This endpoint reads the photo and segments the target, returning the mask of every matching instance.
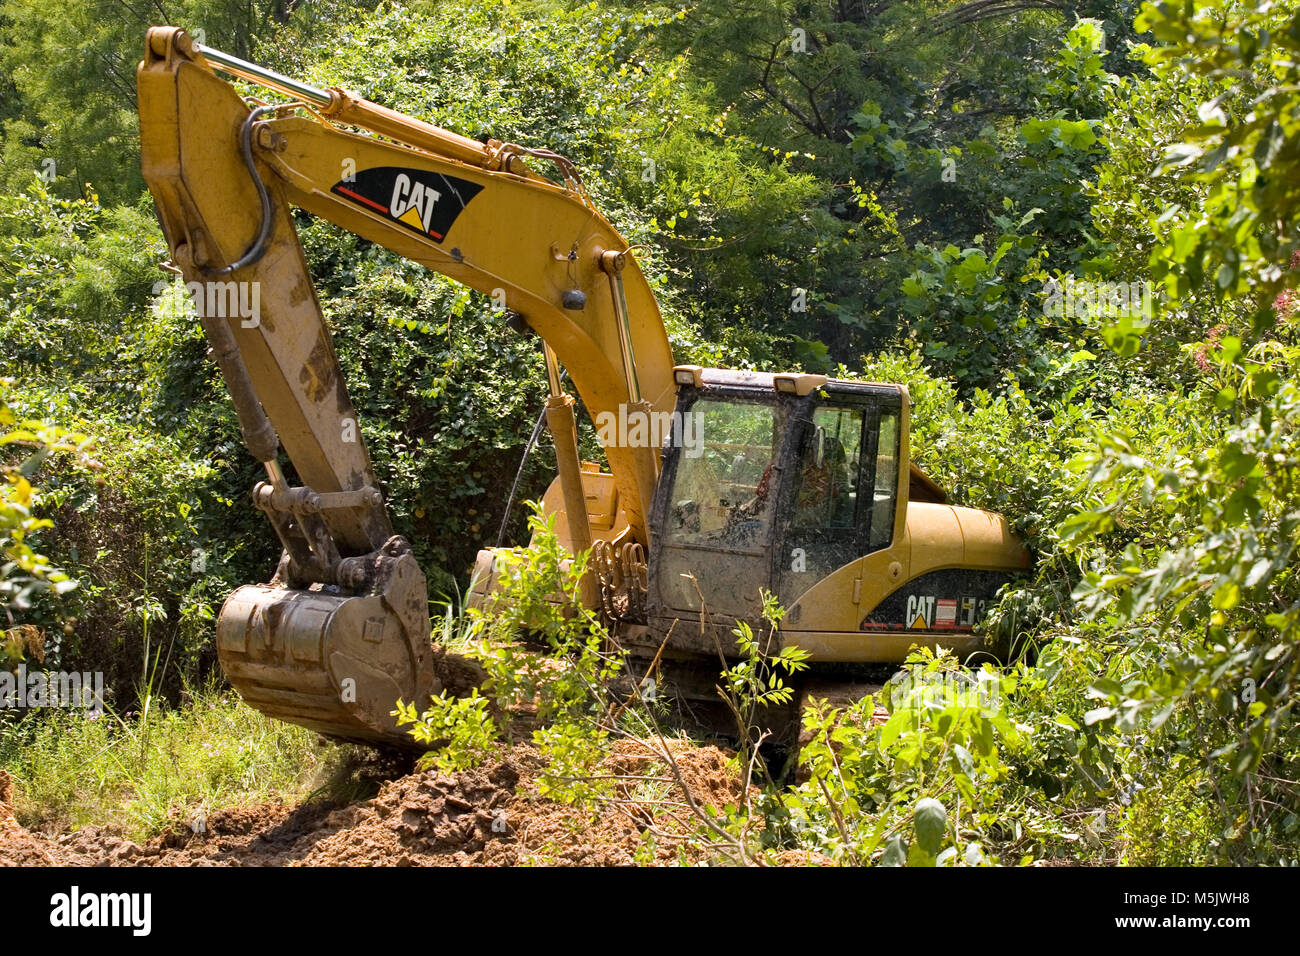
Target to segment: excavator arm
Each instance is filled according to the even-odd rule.
[[[394,535],[295,230],[290,209],[295,205],[486,294],[542,337],[552,386],[546,414],[555,436],[571,542],[592,542],[573,425],[573,399],[559,388],[562,365],[592,415],[667,412],[673,405],[672,354],[655,300],[625,241],[593,206],[572,167],[562,157],[493,141],[480,144],[335,89],[321,91],[196,44],[181,29],[151,28],[137,74],[143,167],[175,265],[193,292],[208,341],[235,404],[246,445],[268,472],[253,494],[283,543],[284,556],[271,584],[241,587],[227,602],[218,621],[218,650],[227,674],[246,699],[264,712],[347,740],[402,742],[389,713],[395,699],[420,700],[439,689],[430,642],[425,581],[406,540]],[[632,541],[648,546],[647,516],[657,475],[656,450],[609,445],[606,453]],[[293,97],[280,105],[249,104],[217,70]],[[556,161],[567,181],[554,183],[529,169],[529,154]],[[291,488],[278,462],[282,445],[301,484]]]

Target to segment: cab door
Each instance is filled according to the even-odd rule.
[[[649,603],[652,615],[680,619],[678,628],[697,628],[701,609],[728,628],[733,620],[757,620],[761,606],[760,589],[772,589],[772,543],[775,503],[780,490],[786,429],[794,402],[768,390],[712,388],[705,394],[679,400],[678,413],[696,416],[694,431],[701,438],[695,447],[666,447],[654,508],[657,543],[651,558]]]

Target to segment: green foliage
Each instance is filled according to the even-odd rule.
[[[0,196],[0,361],[12,381],[5,398],[17,419],[55,420],[81,434],[78,453],[62,452],[44,463],[42,488],[30,520],[54,523],[41,534],[49,560],[72,571],[81,586],[56,601],[46,594],[23,617],[46,632],[51,664],[103,672],[119,706],[131,707],[148,625],[163,650],[155,689],[175,696],[184,680],[198,681],[216,660],[210,639],[215,609],[235,585],[267,577],[275,556],[261,516],[232,506],[246,495],[256,467],[233,441],[237,431],[227,400],[215,391],[215,370],[204,365],[202,337],[192,317],[169,292],[173,287],[155,267],[163,255],[162,239],[149,212],[123,206],[105,208],[95,196],[67,201],[34,182],[26,193]]]
[[[365,0],[319,0],[308,5],[277,0],[171,0],[166,4],[132,4],[114,0],[77,0],[68,4],[41,0],[5,0],[0,5],[0,78],[5,94],[0,112],[0,183],[11,189],[27,185],[33,173],[41,173],[59,194],[72,199],[89,189],[117,202],[134,202],[144,190],[139,164],[134,70],[143,53],[145,32],[150,25],[182,26],[200,41],[247,58],[258,37],[290,19],[305,33],[342,10],[373,5]]]
[[[1151,786],[1138,791],[1133,798],[1133,806],[1125,821],[1125,864],[1141,866],[1188,866],[1202,864],[1222,842],[1215,823],[1219,815],[1210,778],[1196,772],[1187,772],[1184,760],[1176,760],[1174,771],[1153,777]]]
[[[1249,298],[1274,294],[1291,285],[1285,265],[1300,245],[1300,228],[1294,215],[1300,201],[1296,178],[1300,157],[1295,145],[1300,129],[1300,101],[1295,93],[1300,76],[1300,15],[1291,4],[1250,4],[1232,0],[1212,0],[1193,4],[1144,4],[1137,27],[1150,30],[1158,43],[1143,52],[1156,77],[1188,76],[1209,81],[1211,94],[1198,108],[1199,122],[1184,130],[1184,141],[1167,150],[1160,172],[1193,183],[1199,194],[1199,208],[1167,208],[1163,244],[1153,252],[1152,266],[1174,297],[1205,288],[1227,298]]]
[[[742,314],[746,322],[782,328],[801,364],[816,364],[819,342],[830,365],[911,335],[936,350],[930,360],[970,383],[987,385],[1002,370],[1037,361],[1061,335],[1048,328],[1014,334],[1025,322],[1014,317],[1034,305],[1028,283],[1040,262],[1063,269],[1077,263],[1089,221],[1088,199],[1080,191],[1101,152],[1094,132],[1114,70],[1132,67],[1105,42],[1120,44],[1131,32],[1124,3],[1089,2],[1074,24],[1054,12],[961,4],[901,3],[806,5],[773,0],[759,4],[697,3],[679,21],[666,17],[653,42],[672,55],[690,57],[694,73],[708,81],[728,111],[715,125],[717,137],[752,145],[763,163],[824,185],[793,209],[767,209],[760,249],[751,231],[732,227],[739,255],[728,255],[727,239],[683,260],[711,300],[717,298],[710,277],[715,262],[733,287],[761,264],[766,290]],[[934,271],[934,255],[949,247],[1000,262],[982,295],[967,301],[972,285],[957,290],[958,276],[934,275],[924,293],[903,283]],[[1042,211],[1033,232],[1017,235],[1011,224]],[[999,319],[992,343],[979,341],[989,317]],[[792,307],[792,292],[805,291],[806,312]],[[1009,234],[1017,255],[1000,251]],[[960,271],[985,268],[974,258]]]
[[[913,319],[907,338],[908,346],[919,344],[934,365],[959,380],[973,384],[990,384],[999,369],[1018,364],[1029,376],[1042,376],[1050,365],[1049,353],[1043,349],[1044,339],[1057,337],[1053,322],[1043,314],[1040,290],[1028,287],[1034,278],[1045,275],[1042,267],[1043,257],[1035,232],[1021,233],[1043,211],[1035,207],[1015,222],[1004,216],[993,217],[1001,232],[990,255],[985,249],[983,236],[976,237],[977,244],[961,249],[950,243],[940,250],[918,243],[915,270],[903,281],[904,309]],[[1003,203],[1010,210],[1010,199]]]
[[[210,633],[217,608],[231,589],[246,580],[264,577],[272,559],[269,545],[257,539],[246,542],[227,538],[233,506],[212,463],[195,456],[186,437],[143,432],[107,417],[79,419],[66,394],[27,385],[14,394],[15,407],[30,415],[39,409],[58,409],[57,416],[91,436],[82,457],[61,455],[45,465],[49,476],[39,500],[39,513],[52,516],[53,527],[43,532],[49,554],[76,571],[79,587],[55,601],[46,597],[35,603],[25,620],[59,636],[52,646],[52,662],[72,669],[101,671],[119,707],[130,707],[139,682],[146,645],[162,653],[153,691],[175,695],[185,681],[199,680],[216,661]]]
[[[555,516],[544,512],[540,502],[528,502],[531,543],[527,549],[499,552],[497,569],[502,581],[486,608],[470,610],[471,617],[480,621],[487,644],[484,652],[490,680],[488,686],[503,706],[536,705],[538,719],[548,721],[564,716],[575,718],[601,705],[600,685],[618,673],[623,665],[619,658],[606,652],[610,637],[595,612],[582,604],[582,581],[587,572],[589,554],[570,555],[554,533]],[[537,663],[518,641],[525,634],[548,650],[550,658]]]
[[[571,722],[558,722],[535,730],[532,740],[547,763],[546,770],[538,777],[537,786],[539,795],[564,803],[590,806],[603,799],[608,799],[614,792],[613,781],[598,772],[608,753],[609,738],[602,730],[590,724]]]
[[[1013,807],[1005,787],[1010,771],[1006,757],[1023,749],[1028,728],[1016,726],[997,705],[1000,694],[1012,691],[1015,682],[985,670],[969,676],[950,655],[936,657],[928,651],[915,653],[885,699],[891,711],[878,730],[872,730],[877,702],[872,696],[844,709],[814,699],[805,713],[803,759],[809,778],[782,799],[797,841],[843,862],[889,865],[983,864],[990,835]]]
[[[719,687],[724,701],[735,719],[742,765],[748,767],[761,752],[761,746],[773,729],[769,726],[775,717],[779,722],[781,711],[799,702],[795,699],[796,688],[789,681],[808,668],[807,659],[812,655],[804,649],[791,645],[783,646],[775,653],[766,652],[767,639],[757,640],[749,623],[742,620],[732,632],[738,651],[735,661],[723,670]],[[769,626],[768,638],[775,637],[784,613],[773,593],[760,588],[763,621]],[[766,778],[776,780],[785,768],[770,765],[766,757],[762,757]]]
[[[535,725],[532,740],[549,765],[537,782],[542,795],[565,802],[584,803],[608,792],[607,782],[591,779],[596,766],[604,759],[610,736],[600,719],[605,709],[604,685],[622,670],[621,655],[609,653],[609,636],[596,614],[582,605],[581,592],[589,554],[572,556],[563,548],[554,530],[555,516],[544,513],[540,502],[528,502],[531,547],[498,553],[500,584],[485,607],[468,609],[461,625],[443,625],[462,632],[466,642],[474,642],[473,656],[485,667],[488,677],[482,688],[491,700],[475,691],[468,698],[437,694],[422,714],[411,703],[397,702],[398,726],[410,725],[413,739],[432,748],[424,762],[447,772],[475,766],[509,728],[510,717],[526,709]]]
[[[0,380],[0,448],[25,450],[27,454],[18,465],[4,465],[0,490],[0,598],[0,608],[6,616],[5,624],[15,624],[14,612],[28,611],[35,592],[46,591],[61,595],[77,586],[69,575],[52,564],[49,558],[33,549],[30,537],[44,528],[52,527],[52,522],[35,514],[39,493],[29,480],[54,452],[75,452],[84,441],[84,437],[39,420],[17,418],[8,398],[9,381]]]
[[[806,661],[810,654],[801,648],[790,646],[782,647],[775,655],[765,655],[748,622],[741,622],[733,632],[739,651],[737,663],[723,672],[723,680],[728,690],[740,701],[751,714],[758,709],[771,704],[782,705],[791,703],[794,691],[780,674],[791,676],[807,669]],[[771,592],[763,590],[759,593],[763,603],[762,616],[775,634],[784,613]]]
[[[418,742],[431,748],[422,758],[422,765],[435,767],[446,774],[477,766],[483,754],[493,748],[501,732],[490,714],[490,702],[475,690],[469,697],[454,697],[442,692],[432,698],[423,713],[418,713],[415,706],[399,700],[396,705],[397,727],[411,725],[410,735]]]
[[[1272,86],[1281,67],[1257,61],[1249,41],[1264,14],[1244,6],[1200,4],[1146,10],[1139,25],[1173,22],[1155,30],[1169,44],[1135,51],[1154,68],[1104,92],[1109,111],[1101,125],[1106,152],[1093,187],[1096,240],[1077,261],[1080,277],[1153,276],[1166,290],[1150,326],[1086,318],[1066,336],[1076,350],[1067,362],[1054,357],[1023,376],[958,403],[913,365],[899,370],[922,385],[918,404],[941,416],[914,445],[918,460],[966,502],[998,508],[1029,534],[1039,558],[1034,579],[1007,589],[989,621],[990,631],[1057,639],[1042,649],[1034,666],[1019,664],[1016,714],[1035,729],[1036,748],[1018,761],[1028,816],[1016,822],[1035,853],[1106,853],[1132,860],[1195,862],[1275,861],[1295,856],[1294,782],[1294,527],[1294,364],[1290,305],[1287,237],[1272,226],[1295,221],[1284,190],[1252,194],[1256,165],[1275,158],[1284,177],[1286,155],[1231,143],[1216,115],[1245,116],[1257,97],[1283,126],[1292,94]],[[1158,793],[1189,809],[1183,823],[1172,808],[1161,826],[1185,828],[1179,851],[1148,844],[1158,829]],[[1091,824],[1074,830],[1048,825],[1035,790],[1054,799],[1061,817],[1087,814]],[[1265,141],[1270,120],[1244,124]],[[1255,257],[1239,284],[1235,277],[1242,256]],[[964,289],[956,275],[934,287]],[[1239,57],[1230,69],[1221,56],[1226,49]]]
[[[1294,803],[1297,592],[1291,564],[1300,505],[1295,492],[1296,360],[1289,295],[1277,293],[1295,282],[1287,263],[1295,246],[1294,158],[1280,146],[1300,106],[1287,53],[1297,43],[1294,10],[1233,3],[1146,6],[1138,20],[1162,43],[1138,51],[1152,66],[1155,97],[1135,92],[1134,107],[1158,103],[1183,76],[1204,99],[1192,120],[1167,131],[1164,162],[1154,171],[1166,197],[1137,227],[1151,238],[1150,266],[1164,283],[1182,349],[1195,357],[1201,426],[1158,445],[1137,444],[1124,432],[1112,432],[1074,463],[1096,500],[1060,528],[1066,547],[1086,558],[1087,573],[1074,595],[1093,628],[1122,636],[1122,653],[1137,665],[1120,680],[1097,680],[1090,690],[1099,703],[1088,722],[1148,736],[1146,747],[1184,755],[1185,775],[1216,780],[1214,809],[1221,837],[1206,850],[1215,859],[1269,861],[1295,854],[1295,816],[1281,809]],[[1151,193],[1150,187],[1113,177],[1106,182],[1121,197]],[[1138,515],[1147,534],[1128,533]]]
[[[4,362],[12,375],[20,366],[29,371],[40,369],[63,376],[96,377],[110,370],[103,366],[129,349],[131,338],[141,330],[130,319],[143,314],[162,254],[161,237],[146,214],[130,207],[105,208],[93,194],[83,199],[61,200],[32,178],[25,192],[0,196],[0,290],[4,302],[0,316],[0,338],[5,344]]]
[[[990,159],[1018,170],[1011,182],[987,182],[987,173],[977,170],[982,192],[972,195],[988,210],[986,224],[962,246],[956,244],[952,230],[938,232],[942,243],[917,242],[912,253],[911,272],[901,284],[902,307],[911,318],[906,340],[921,347],[933,366],[968,386],[990,387],[1005,369],[1037,383],[1049,377],[1056,347],[1076,341],[1081,330],[1046,311],[1044,286],[1055,270],[1074,268],[1081,261],[1090,220],[1087,197],[1083,190],[1102,151],[1095,131],[1110,78],[1102,69],[1100,53],[1106,37],[1096,21],[1082,20],[1066,33],[1061,47],[1049,61],[1042,86],[1031,99],[1038,116],[1025,120],[996,155],[982,142],[960,161],[952,158],[953,185],[967,180],[966,166]]]

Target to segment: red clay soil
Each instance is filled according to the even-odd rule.
[[[25,830],[10,812],[6,780],[0,778],[0,865],[260,866],[405,865],[629,865],[635,862],[694,863],[717,856],[700,839],[686,844],[679,836],[702,828],[690,805],[720,807],[741,801],[744,790],[727,753],[715,747],[672,746],[682,787],[669,767],[631,740],[618,745],[600,773],[615,778],[616,799],[599,802],[599,809],[580,809],[539,797],[536,779],[544,761],[529,745],[518,745],[481,768],[450,775],[428,770],[387,781],[374,798],[341,807],[262,805],[211,812],[198,834],[184,821],[140,846],[110,828],[91,826],[63,835]],[[655,831],[654,846],[635,857],[649,829]]]

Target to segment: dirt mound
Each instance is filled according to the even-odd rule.
[[[18,824],[6,802],[0,802],[0,865],[9,866],[28,866],[59,865],[64,861],[53,856],[41,838],[28,832]]]
[[[430,770],[387,781],[374,798],[335,808],[310,802],[296,808],[273,804],[225,809],[189,821],[178,818],[171,829],[140,846],[110,828],[89,827],[58,837],[27,831],[16,822],[6,804],[0,804],[0,865],[318,866],[347,865],[628,865],[638,862],[695,862],[707,852],[698,845],[683,845],[681,837],[699,826],[691,807],[735,805],[743,798],[743,787],[730,763],[731,755],[716,748],[670,743],[677,774],[643,746],[631,741],[621,743],[606,761],[601,776],[613,782],[613,791],[593,809],[572,806],[540,797],[536,783],[545,761],[530,745],[518,745],[482,767],[452,775]]]

